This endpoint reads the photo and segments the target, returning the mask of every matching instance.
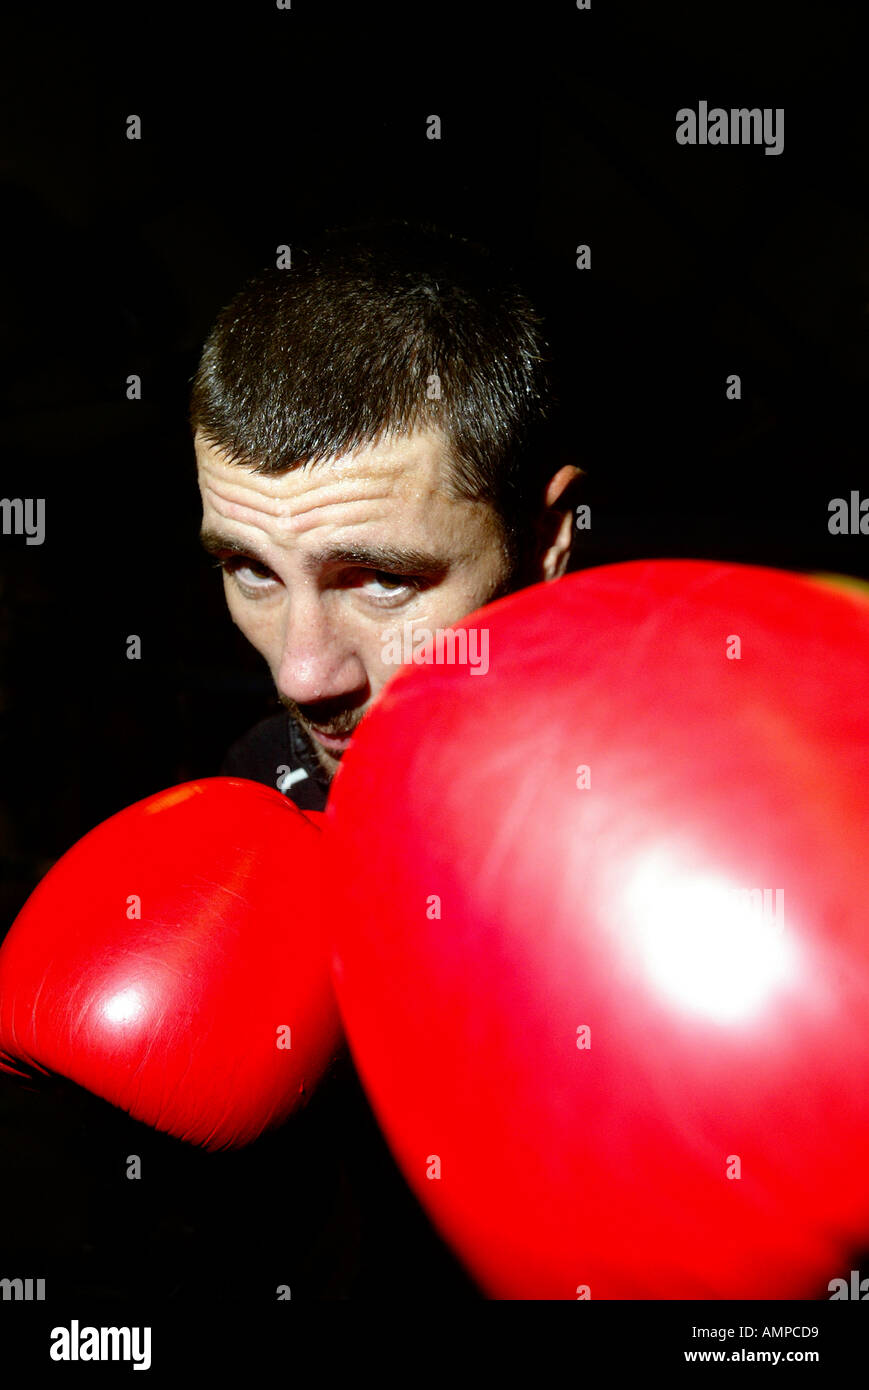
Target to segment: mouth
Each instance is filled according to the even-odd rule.
[[[352,735],[338,736],[333,735],[319,729],[314,725],[308,724],[311,733],[323,747],[332,752],[343,752],[349,747],[352,740]]]

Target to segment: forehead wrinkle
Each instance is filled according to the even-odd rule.
[[[328,524],[328,519],[315,515],[339,508],[343,509],[354,505],[363,506],[367,509],[364,514],[356,519],[348,517],[334,523],[340,528],[357,526],[389,519],[390,515],[388,509],[384,508],[379,513],[371,510],[371,504],[390,501],[392,494],[384,494],[376,495],[366,494],[363,496],[316,503],[290,515],[281,517],[277,529],[284,535],[301,535],[323,524]]]
[[[212,479],[203,475],[201,489],[226,502],[252,505],[245,501],[253,492],[256,497],[256,507],[270,515],[281,515],[286,505],[296,504],[305,497],[308,490],[302,489],[289,496],[281,496],[277,489],[265,491],[233,479]],[[342,500],[380,500],[394,494],[390,491],[378,492],[365,491],[364,480],[360,480],[360,486],[343,489],[345,495],[342,499],[332,498],[329,502],[312,504],[316,506],[334,504]]]
[[[233,515],[231,508],[277,517],[281,515],[280,499],[274,499],[275,505],[268,505],[272,499],[258,499],[258,506],[254,507],[239,498],[237,493],[234,497],[230,491],[223,491],[209,482],[205,482],[203,488],[203,499],[209,501],[215,511],[231,519]],[[246,495],[241,489],[241,496]]]
[[[265,564],[270,564],[269,551],[273,548],[279,550],[284,548],[294,534],[305,534],[302,530],[293,531],[287,526],[276,525],[265,527],[261,515],[254,522],[246,521],[240,513],[245,509],[235,506],[212,508],[213,516],[230,523],[225,537],[228,548],[246,551]],[[360,527],[376,526],[381,521],[388,522],[391,518],[387,511],[373,513],[368,509],[356,520],[344,519],[338,530],[349,532]],[[214,522],[209,524],[207,515],[202,530],[204,534],[221,535],[220,527]],[[255,541],[238,532],[251,531],[255,533]],[[316,526],[312,525],[307,530],[315,530]]]
[[[197,462],[202,475],[211,475],[208,481],[217,491],[220,484],[241,491],[255,490],[264,500],[290,501],[280,495],[286,478],[295,483],[295,499],[301,498],[311,491],[322,491],[323,487],[339,486],[351,495],[372,485],[384,485],[386,495],[398,493],[409,483],[432,493],[443,492],[441,463],[436,457],[421,458],[418,450],[402,450],[400,457],[382,458],[342,456],[314,464],[304,464],[277,474],[262,474],[237,463],[226,462],[222,458],[197,451]],[[422,472],[421,479],[413,476]]]
[[[287,514],[287,507],[293,506],[297,499],[275,499],[276,505],[251,504],[245,501],[237,500],[206,483],[203,489],[204,496],[216,513],[228,520],[233,520],[245,525],[262,526],[263,517],[275,519],[277,533],[288,535],[302,533],[318,524],[322,524],[322,518],[312,522],[312,515],[336,508],[344,508],[356,505],[363,505],[370,508],[374,504],[390,500],[393,494],[365,494],[318,502]],[[365,520],[377,521],[388,516],[387,511],[378,514],[369,512],[368,516],[355,520],[349,519],[338,524],[355,525],[364,524]]]

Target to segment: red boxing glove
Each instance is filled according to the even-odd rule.
[[[865,925],[869,889],[869,603],[776,570],[704,562],[656,561],[608,566],[524,590],[469,616],[459,626],[485,632],[492,658],[485,676],[451,661],[400,670],[363,721],[332,783],[324,839],[342,870],[327,905],[334,918],[334,972],[349,1043],[383,1132],[420,1201],[488,1294],[512,1299],[784,1299],[822,1296],[869,1240],[869,937]]]
[[[60,859],[28,899],[0,949],[0,1068],[21,1075],[58,1073],[158,1129],[210,1150],[243,1147],[302,1107],[343,1042],[320,927],[320,831],[280,793],[244,779],[215,778],[177,786],[136,803],[97,826]]]

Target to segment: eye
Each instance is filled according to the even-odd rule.
[[[272,571],[256,560],[240,555],[229,555],[218,560],[216,566],[232,577],[240,589],[246,593],[252,593],[268,589],[276,578]]]
[[[408,596],[412,593],[419,592],[425,585],[425,581],[421,578],[414,576],[398,575],[382,571],[367,571],[367,582],[363,576],[363,582],[366,588],[370,585],[374,585],[380,592],[369,592],[370,596],[376,600],[388,597],[393,598]]]
[[[400,576],[380,571],[375,571],[372,576],[376,582],[387,589],[392,589],[409,586],[411,582],[410,578],[406,576]]]

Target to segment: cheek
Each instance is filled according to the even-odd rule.
[[[404,627],[410,620],[404,616],[397,616],[391,620],[386,618],[376,631],[369,632],[357,648],[358,654],[364,668],[372,699],[376,697],[401,665],[401,655],[404,645]]]
[[[233,622],[256,650],[270,662],[280,639],[279,612],[271,606],[261,605],[244,600],[238,593],[229,576],[224,576],[224,591],[229,612]]]
[[[499,556],[487,555],[474,569],[459,576],[450,584],[441,587],[427,609],[431,619],[427,625],[433,628],[448,628],[487,603],[506,572],[506,566],[499,562]]]

